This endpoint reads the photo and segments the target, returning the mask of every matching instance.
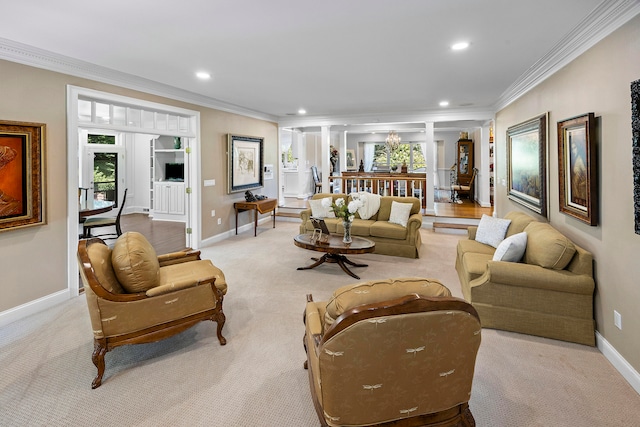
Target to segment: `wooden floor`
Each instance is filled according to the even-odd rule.
[[[445,202],[447,203],[434,203],[435,217],[451,218],[464,218],[481,219],[483,214],[491,216],[493,213],[493,207],[484,208],[478,204],[468,200],[463,200],[463,204]]]
[[[181,222],[165,221],[155,221],[149,218],[146,214],[137,213],[133,214],[122,215],[121,220],[121,227],[123,232],[130,231],[135,231],[139,232],[145,236],[155,249],[157,254],[164,254],[185,249],[185,223]]]

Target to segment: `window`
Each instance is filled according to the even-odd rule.
[[[373,164],[372,170],[387,170],[394,166],[400,167],[405,161],[409,172],[424,172],[426,169],[426,161],[422,149],[423,143],[411,142],[400,144],[398,149],[391,153],[389,153],[385,144],[375,144]]]

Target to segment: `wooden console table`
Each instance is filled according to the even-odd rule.
[[[272,212],[273,222],[273,228],[275,228],[275,218],[277,202],[277,199],[266,199],[253,202],[234,202],[236,226],[236,236],[238,233],[238,213],[240,212],[254,210],[254,236],[257,236],[258,216],[261,214]]]

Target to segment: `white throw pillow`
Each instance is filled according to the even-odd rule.
[[[391,223],[398,224],[406,228],[410,214],[413,204],[411,203],[401,203],[394,201],[392,201],[390,216],[388,221]]]
[[[522,258],[526,249],[527,241],[527,232],[522,232],[513,235],[503,240],[498,246],[494,254],[493,259],[495,261],[519,262]]]
[[[361,219],[367,220],[377,213],[380,207],[381,195],[369,193],[361,192],[356,195],[363,204],[359,209],[358,207],[358,213]]]
[[[324,207],[322,204],[322,198],[320,199],[314,199],[308,200],[312,212],[312,216],[318,218],[335,218],[335,215],[333,211],[330,207]]]
[[[508,228],[512,220],[496,218],[483,214],[477,229],[475,240],[481,243],[487,244],[496,248],[505,237]]]

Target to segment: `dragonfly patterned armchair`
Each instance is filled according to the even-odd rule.
[[[328,302],[315,302],[309,294],[305,312],[305,334],[304,341],[307,358],[305,365],[309,372],[311,394],[322,426],[410,426],[427,425],[450,426],[474,426],[475,422],[468,406],[474,373],[476,356],[481,340],[481,325],[475,309],[463,300],[451,297],[450,291],[437,280],[420,278],[403,278],[360,283],[339,288]]]

